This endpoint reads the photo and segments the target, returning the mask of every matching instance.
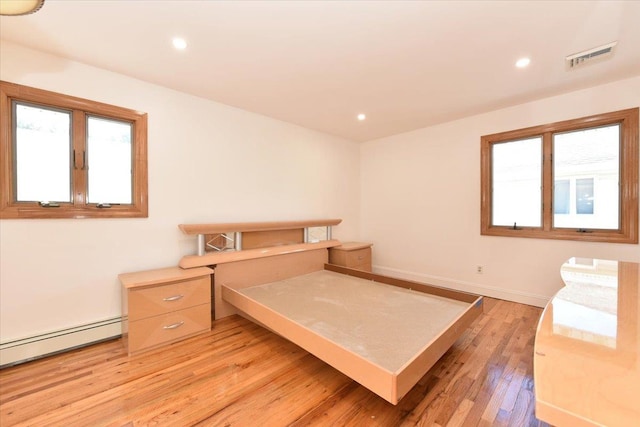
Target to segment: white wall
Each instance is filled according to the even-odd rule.
[[[334,238],[355,239],[359,220],[359,147],[356,143],[313,131],[61,58],[34,51],[3,41],[0,45],[0,79],[125,107],[148,113],[149,219],[0,220],[0,337],[3,342],[119,316],[121,312],[118,273],[177,265],[181,257],[195,252],[195,238],[181,234],[177,224],[200,222],[229,222],[331,218],[342,218],[344,223],[334,228]]]
[[[374,243],[373,257],[374,271],[542,306],[563,284],[559,275],[559,266],[571,256],[590,257],[640,262],[640,249],[639,245],[594,243],[485,236],[480,236],[480,137],[483,135],[640,106],[640,76],[609,84],[524,104],[361,144],[361,237]],[[477,264],[485,267],[482,276],[476,273]]]

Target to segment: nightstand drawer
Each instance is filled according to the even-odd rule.
[[[149,317],[156,316],[198,305],[210,303],[211,291],[211,281],[209,276],[197,278],[176,282],[165,285],[142,288],[130,291],[129,296],[129,321],[132,322]]]
[[[352,268],[363,265],[371,265],[371,247],[362,249],[345,252],[345,266]]]
[[[210,329],[211,323],[211,304],[209,303],[157,316],[135,321],[129,321],[128,342],[128,352],[131,354],[141,350],[146,350],[164,344],[179,340],[184,338]]]

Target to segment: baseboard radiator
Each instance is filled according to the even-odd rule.
[[[122,333],[122,317],[117,317],[109,319],[26,338],[0,343],[0,369],[17,364],[95,343],[119,337]]]

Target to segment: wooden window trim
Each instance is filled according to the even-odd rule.
[[[0,219],[57,218],[133,218],[148,217],[147,125],[147,114],[124,108],[8,82],[0,81],[0,165],[2,169],[0,176]],[[132,203],[128,205],[114,205],[107,209],[98,208],[96,204],[86,204],[86,171],[73,170],[72,201],[68,203],[61,203],[59,208],[44,208],[35,202],[16,202],[14,191],[12,128],[12,100],[42,105],[46,107],[61,108],[73,111],[73,142],[74,148],[85,135],[85,116],[89,115],[126,121],[133,124],[133,146]]]
[[[481,235],[552,239],[638,244],[638,212],[639,128],[639,107],[624,110],[505,132],[482,136],[481,141]],[[552,148],[552,134],[557,133],[613,124],[621,123],[620,206],[620,230],[591,230],[587,233],[582,233],[575,229],[566,228],[560,229],[553,229],[553,168],[551,156]],[[492,144],[525,138],[534,136],[543,136],[542,219],[542,228],[518,227],[515,231],[512,227],[491,225],[492,212],[491,187],[491,150]]]

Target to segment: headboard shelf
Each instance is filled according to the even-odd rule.
[[[306,243],[276,246],[265,248],[252,249],[237,251],[211,252],[200,256],[196,255],[186,256],[181,259],[179,266],[184,269],[227,263],[252,259],[262,258],[293,253],[327,248],[342,245],[339,240],[332,239],[314,243]]]
[[[184,256],[179,265],[183,268],[190,268],[248,259],[265,257],[293,252],[327,248],[340,245],[339,241],[332,239],[332,226],[340,224],[342,219],[317,219],[313,220],[265,222],[197,224],[180,224],[179,228],[184,234],[197,236],[196,247],[196,255]]]
[[[320,219],[316,220],[288,221],[258,222],[236,223],[189,224],[180,224],[179,227],[186,235],[210,234],[230,232],[266,231],[300,229],[314,227],[334,226],[340,224],[342,219]]]

